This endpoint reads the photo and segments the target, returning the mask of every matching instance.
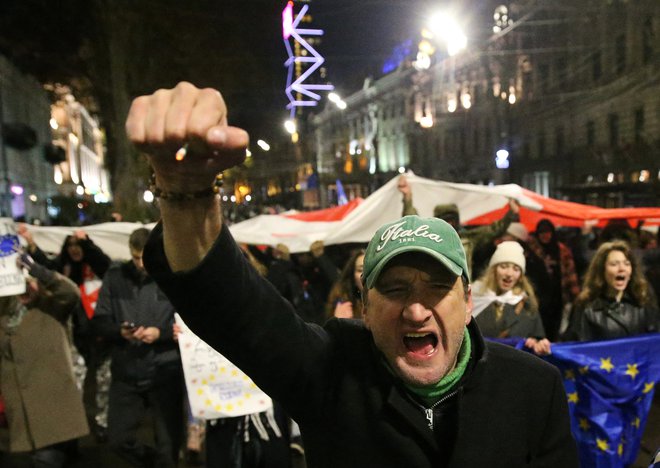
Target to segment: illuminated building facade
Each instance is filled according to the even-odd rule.
[[[355,185],[365,196],[401,170],[411,169],[423,177],[473,183],[517,183],[548,196],[607,206],[660,205],[660,7],[660,1],[642,0],[635,2],[579,2],[559,1],[539,6],[530,1],[507,5],[492,4],[480,23],[490,33],[453,57],[436,50],[428,67],[415,67],[416,51],[412,47],[410,58],[400,60],[390,73],[377,80],[366,80],[363,89],[345,98],[348,107],[343,111],[329,105],[310,119],[323,196],[339,176],[345,185]]]
[[[48,95],[34,78],[25,75],[16,68],[4,57],[0,55],[0,144],[0,216],[29,221],[37,220],[44,221],[48,219],[47,208],[50,197],[58,193],[53,178],[52,166],[44,158],[44,151],[50,144],[51,136],[48,124],[50,116]]]

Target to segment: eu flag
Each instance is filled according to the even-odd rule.
[[[552,345],[552,354],[543,358],[559,368],[563,376],[570,411],[572,431],[578,445],[581,467],[618,468],[633,464],[637,456],[654,392],[655,382],[660,381],[660,334],[655,333],[628,338],[604,341],[573,343],[558,343]]]

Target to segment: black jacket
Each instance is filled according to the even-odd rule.
[[[625,292],[622,300],[618,302],[612,298],[599,297],[589,303],[581,305],[577,304],[572,311],[569,326],[563,336],[564,341],[587,341],[613,339],[660,331],[660,321],[653,297],[646,306],[638,305],[634,299]]]
[[[162,231],[159,225],[153,232],[144,257],[149,271],[167,294],[193,331],[246,372],[263,390],[280,403],[301,427],[309,467],[394,467],[419,468],[442,467],[577,467],[577,451],[570,432],[566,398],[558,370],[534,356],[497,344],[485,344],[474,322],[469,327],[473,344],[472,362],[458,389],[432,411],[434,430],[429,428],[425,409],[413,401],[401,384],[385,367],[368,330],[359,321],[331,319],[324,328],[303,322],[274,288],[249,266],[225,227],[204,261],[190,272],[172,274],[163,251]]]
[[[111,366],[113,379],[120,380],[131,383],[151,383],[160,366],[180,366],[180,360],[177,345],[173,338],[174,308],[165,295],[151,278],[140,275],[132,262],[128,261],[121,264],[115,264],[106,273],[99,295],[94,317],[92,323],[95,333],[104,338],[111,347]],[[157,327],[160,331],[160,338],[151,344],[129,342],[121,336],[121,322],[133,322],[136,326]]]

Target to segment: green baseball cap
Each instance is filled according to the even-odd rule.
[[[461,240],[454,228],[443,220],[436,218],[422,218],[415,215],[411,215],[381,226],[376,232],[369,243],[364,258],[363,281],[367,289],[372,288],[381,272],[387,263],[395,257],[406,252],[419,252],[427,254],[436,259],[457,276],[463,276],[469,282],[469,272],[465,253]]]

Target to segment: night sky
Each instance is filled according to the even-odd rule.
[[[264,137],[275,136],[282,131],[281,124],[288,114],[285,95],[286,71],[283,65],[286,55],[281,32],[281,13],[286,0],[71,0],[56,7],[49,0],[3,0],[0,4],[0,52],[8,56],[24,70],[35,75],[40,81],[79,82],[77,75],[88,74],[92,88],[107,86],[104,73],[89,74],[91,68],[106,65],[93,62],[100,36],[99,16],[113,15],[132,26],[128,31],[117,31],[120,40],[129,44],[129,95],[136,95],[151,92],[160,87],[169,87],[184,79],[201,86],[211,86],[222,90],[230,107],[230,121]],[[380,78],[383,63],[396,45],[418,33],[431,12],[444,5],[436,1],[416,0],[312,0],[309,4],[314,26],[326,32],[318,49],[326,59],[327,78],[344,97],[361,88],[365,77]],[[470,2],[464,1],[462,16],[468,23],[475,9],[465,7]],[[476,6],[485,5],[488,1],[477,1]]]

